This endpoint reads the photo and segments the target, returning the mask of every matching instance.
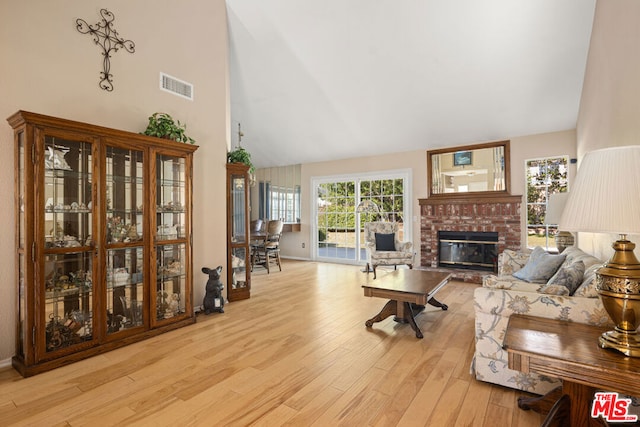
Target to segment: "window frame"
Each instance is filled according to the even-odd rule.
[[[524,210],[525,214],[525,246],[530,249],[539,246],[543,247],[546,251],[551,252],[557,251],[553,237],[554,237],[558,230],[558,224],[545,224],[544,219],[548,205],[549,195],[559,192],[564,192],[569,191],[570,185],[570,155],[562,155],[546,156],[527,159],[524,160],[525,182],[525,190],[526,192]],[[533,166],[529,166],[533,162],[544,162],[548,168],[549,163],[561,158],[564,162],[564,171],[561,171],[562,175],[559,179],[549,179],[549,177],[543,175],[543,179],[539,181],[539,184],[533,186],[544,192],[537,201],[531,201],[532,193],[531,189],[532,185],[532,181],[530,173]],[[532,239],[529,230],[534,229],[543,229],[544,244],[537,243],[532,245],[530,241]],[[541,221],[534,224],[530,224],[530,216],[532,212],[531,206],[538,206],[536,215]],[[548,173],[545,169],[544,174]],[[540,234],[536,232],[533,234]]]

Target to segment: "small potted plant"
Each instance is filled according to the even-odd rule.
[[[240,146],[237,147],[237,148],[227,153],[227,159],[229,163],[242,163],[249,166],[249,173],[252,174],[254,173],[255,169],[251,161],[251,157],[250,153]]]
[[[147,127],[143,134],[185,143],[189,142],[189,143],[194,144],[196,140],[186,135],[186,124],[182,124],[179,120],[175,120],[167,113],[156,112],[149,117],[149,122]]]

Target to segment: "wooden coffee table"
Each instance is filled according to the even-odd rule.
[[[381,321],[394,314],[396,321],[409,323],[416,334],[416,338],[423,338],[423,334],[416,324],[412,306],[420,310],[427,304],[447,310],[448,306],[436,300],[433,296],[448,283],[452,274],[439,272],[410,269],[401,269],[379,276],[375,279],[367,274],[367,283],[362,285],[365,296],[385,298],[390,299],[378,314],[365,322],[366,327],[371,327],[373,323]]]

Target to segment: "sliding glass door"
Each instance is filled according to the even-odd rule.
[[[406,232],[410,235],[411,221],[405,222],[405,218],[410,218],[410,171],[336,177],[315,178],[312,183],[315,201],[314,244],[313,259],[349,263],[365,263],[367,256],[363,236],[364,222],[386,220],[400,223],[401,239]],[[362,209],[366,205],[367,209]]]

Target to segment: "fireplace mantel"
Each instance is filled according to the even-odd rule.
[[[450,197],[435,197],[419,199],[419,205],[430,205],[453,204],[468,204],[472,202],[497,204],[502,203],[520,203],[522,199],[522,195],[496,195],[477,197],[479,196],[473,196],[473,193],[467,193],[464,197],[459,194],[453,195],[457,197],[448,198]]]
[[[505,249],[520,250],[521,246],[521,213],[522,195],[499,195],[483,197],[458,196],[454,198],[444,197],[433,197],[425,199],[419,199],[421,218],[420,222],[421,232],[421,266],[428,268],[438,268],[438,231],[481,231],[498,233],[498,254]],[[452,271],[454,278],[477,283],[486,272],[465,270],[467,271]]]

